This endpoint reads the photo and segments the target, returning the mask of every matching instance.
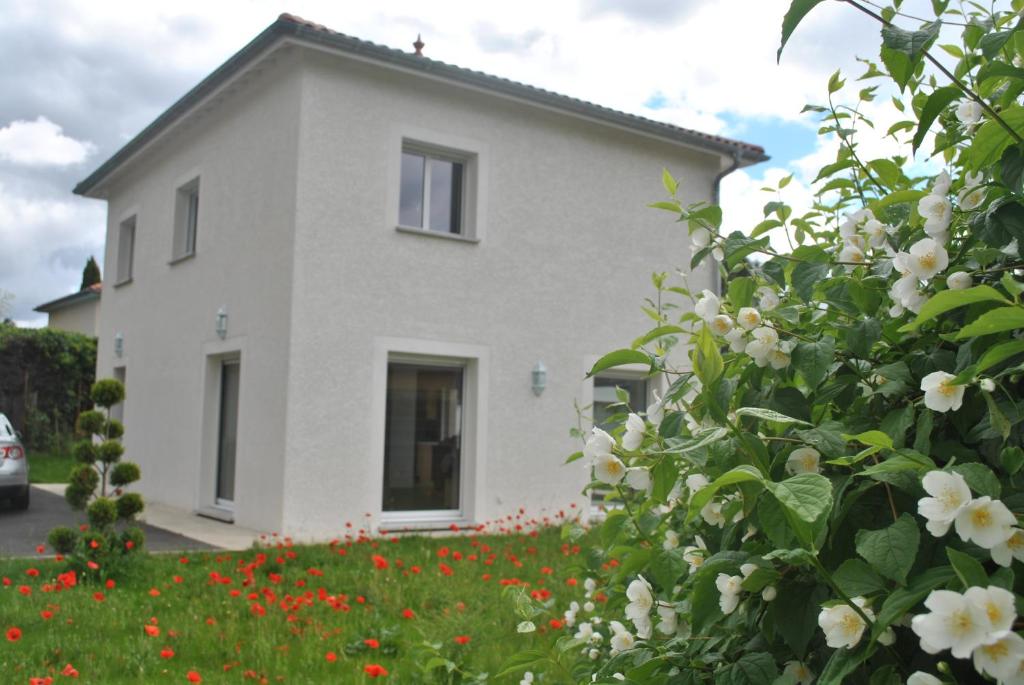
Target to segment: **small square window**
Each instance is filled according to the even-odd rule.
[[[116,284],[126,283],[132,279],[133,271],[133,258],[136,228],[136,216],[132,217],[122,222],[119,227],[118,248],[116,266]]]
[[[195,255],[199,210],[199,178],[195,178],[177,190],[175,212],[174,241],[172,259],[176,260]]]
[[[465,233],[464,226],[467,160],[450,155],[427,151],[406,145],[402,151],[399,203],[399,224],[403,227],[416,228],[442,233],[461,235]]]

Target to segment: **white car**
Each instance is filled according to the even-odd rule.
[[[29,505],[30,493],[28,476],[29,472],[24,448],[6,415],[0,414],[0,502],[4,499],[10,499],[15,509],[27,509]]]

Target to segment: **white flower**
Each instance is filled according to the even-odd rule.
[[[984,175],[981,171],[976,173],[968,172],[964,174],[964,188],[972,188],[980,186],[984,183]]]
[[[853,648],[859,643],[867,625],[862,617],[853,608],[846,604],[838,604],[824,609],[819,613],[818,622],[826,637],[826,644],[833,649],[844,647]],[[862,596],[851,599],[869,619],[874,620],[874,614],[866,605],[866,601]]]
[[[970,99],[966,99],[959,104],[956,110],[956,117],[960,122],[969,127],[976,125],[981,119],[983,112],[982,106],[977,102]]]
[[[852,246],[863,252],[866,248],[867,243],[864,237],[858,233],[844,237],[844,245],[848,246]]]
[[[909,254],[908,266],[912,273],[922,281],[927,281],[943,270],[948,266],[948,253],[942,245],[930,238],[923,238],[910,247]]]
[[[1014,528],[1011,536],[1008,540],[993,547],[990,551],[992,559],[1001,566],[1006,567],[1010,567],[1013,558],[1024,563],[1024,531]]]
[[[970,211],[976,209],[983,203],[988,191],[987,187],[982,186],[978,187],[966,187],[961,190],[958,195],[958,203],[961,209],[965,211]]]
[[[992,641],[976,648],[973,653],[973,661],[975,669],[982,674],[986,674],[1002,682],[1013,678],[1021,667],[1021,663],[1024,658],[1024,638],[1008,630],[995,632],[991,637]]]
[[[702,539],[698,536],[696,539],[697,545],[684,547],[683,552],[683,559],[690,565],[689,573],[693,574],[701,567],[704,562],[707,551]]]
[[[583,452],[586,458],[593,460],[602,455],[610,454],[615,443],[613,437],[600,428],[594,427],[591,432],[591,436],[587,439]]]
[[[625,478],[626,482],[632,489],[640,491],[646,491],[650,488],[652,483],[649,470],[643,467],[633,467],[627,469]]]
[[[633,648],[635,640],[632,634],[625,629],[624,625],[617,621],[610,621],[609,625],[613,633],[610,642],[611,649],[613,654],[620,652],[626,651]]]
[[[760,327],[753,330],[751,334],[753,339],[745,346],[744,350],[759,366],[763,366],[767,365],[770,354],[776,347],[778,343],[778,336],[774,329],[767,327]]]
[[[770,352],[767,358],[770,365],[773,369],[780,370],[789,366],[791,362],[791,358],[790,355],[777,349]]]
[[[918,290],[916,290],[906,297],[903,304],[908,310],[914,313],[919,313],[923,305],[928,300],[927,296]]]
[[[924,604],[931,612],[914,616],[911,625],[912,631],[920,637],[922,649],[934,653],[949,648],[955,658],[967,659],[975,648],[983,643],[988,635],[989,621],[983,608],[956,592],[945,590],[935,590],[930,593]]]
[[[997,586],[990,586],[986,588],[976,587],[969,587],[964,594],[966,600],[982,608],[989,622],[989,632],[996,632],[1010,630],[1017,616],[1014,595],[1010,592]]]
[[[918,211],[925,220],[924,231],[930,235],[945,232],[951,223],[952,217],[952,204],[946,195],[942,194],[929,194],[919,200],[918,205]]]
[[[628,585],[626,592],[626,597],[630,600],[625,609],[625,613],[626,617],[635,622],[641,617],[647,617],[652,609],[654,602],[649,583],[641,576],[639,576]]]
[[[695,493],[710,484],[710,481],[702,474],[696,473],[688,476],[685,480],[686,487],[693,493]]]
[[[745,330],[751,330],[760,325],[761,321],[760,313],[755,309],[751,307],[744,307],[739,310],[737,321]]]
[[[583,610],[589,613],[593,613],[596,607],[594,603],[590,601],[588,601],[583,604]]]
[[[653,625],[649,616],[645,615],[634,620],[634,624],[636,629],[636,637],[639,639],[648,639],[651,637],[653,630]]]
[[[768,585],[762,590],[761,594],[763,601],[768,602],[774,601],[777,597],[777,590],[775,586]]]
[[[713,333],[718,335],[725,336],[733,330],[734,326],[732,318],[725,314],[721,314],[714,317],[710,323],[710,327]]]
[[[785,468],[787,472],[793,475],[804,473],[819,473],[820,469],[819,465],[820,453],[815,449],[811,447],[800,447],[791,452],[787,460]]]
[[[947,276],[946,283],[947,287],[951,290],[963,290],[969,288],[973,285],[973,280],[970,274],[962,271],[957,271]]]
[[[730,344],[730,349],[734,352],[743,352],[747,343],[744,339],[744,332],[742,328],[735,327],[724,336]]]
[[[773,289],[767,286],[762,286],[757,289],[756,294],[761,309],[765,311],[770,311],[776,308],[780,303],[780,299]]]
[[[588,651],[588,656],[592,661],[596,661],[600,656],[600,652],[597,648],[593,648]]]
[[[797,685],[811,685],[815,678],[815,674],[811,671],[805,663],[794,660],[786,662],[782,675],[785,678],[789,678],[791,682]]]
[[[965,390],[965,385],[955,385],[948,383],[956,376],[943,371],[935,371],[922,378],[920,388],[924,393],[924,404],[930,410],[944,413],[950,410],[959,410],[962,404]]]
[[[856,268],[856,264],[863,264],[865,260],[865,255],[861,248],[855,245],[847,243],[839,253],[838,260],[845,263],[845,267],[848,272]]]
[[[663,604],[658,604],[657,611],[660,620],[656,627],[659,632],[666,635],[672,635],[677,632],[678,624],[678,618],[674,606]]]
[[[672,530],[666,530],[665,534],[665,538],[663,542],[663,549],[668,550],[678,548],[679,544],[679,538],[677,533]]]
[[[712,249],[711,254],[714,260],[718,262],[723,261],[724,257],[724,250],[720,247],[717,246]]]
[[[691,245],[698,251],[708,246],[710,243],[712,235],[708,229],[703,227],[696,227],[690,235]]]
[[[741,585],[743,579],[739,576],[731,576],[724,573],[719,573],[716,578],[716,586],[720,594],[719,602],[722,613],[726,615],[730,614],[737,608],[742,590]]]
[[[709,525],[717,526],[721,528],[725,526],[726,520],[722,512],[723,503],[710,501],[701,509],[700,513],[704,521]]]
[[[877,641],[884,646],[890,646],[896,642],[896,633],[890,625],[878,636]]]
[[[643,420],[639,415],[630,412],[625,423],[626,429],[622,439],[622,447],[627,451],[635,451],[642,443],[645,430],[645,425]]]
[[[972,542],[986,549],[990,549],[1010,539],[1013,535],[1016,518],[1001,501],[985,496],[973,500],[960,511],[955,520],[955,528],[958,535],[965,541]]]
[[[962,475],[933,469],[922,478],[922,487],[931,496],[918,500],[918,514],[928,520],[926,527],[933,536],[940,537],[946,534],[959,513],[967,506],[971,499],[971,492]]]
[[[879,248],[886,244],[886,240],[889,233],[893,228],[875,219],[866,222],[864,230],[867,235],[869,244],[875,248]]]
[[[594,461],[594,476],[598,480],[609,485],[617,485],[624,477],[626,472],[626,468],[622,461],[613,455],[609,454],[601,454]]]
[[[656,391],[654,394],[655,401],[647,407],[646,412],[647,420],[656,427],[660,425],[664,418],[664,402],[658,395]]]
[[[933,182],[932,189],[932,194],[941,195],[945,195],[949,192],[952,181],[948,173],[944,170],[938,174]]]
[[[706,289],[702,291],[701,297],[697,301],[694,307],[694,312],[703,320],[709,323],[719,314],[720,304],[720,300],[714,293]]]
[[[525,671],[522,678],[520,681],[519,685],[529,685],[534,683],[534,674],[530,671]]]
[[[915,671],[907,680],[907,685],[944,685],[937,677],[922,671]]]
[[[760,567],[756,564],[752,563],[745,563],[740,566],[740,572],[743,577],[746,578],[748,577]]]
[[[979,385],[980,389],[984,391],[989,393],[994,392],[996,386],[994,382],[991,378],[984,378],[979,381]]]

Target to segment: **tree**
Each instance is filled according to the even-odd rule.
[[[101,283],[102,277],[100,269],[94,257],[90,256],[83,270],[80,290],[84,290],[89,287],[95,284]]]

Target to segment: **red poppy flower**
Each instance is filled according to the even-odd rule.
[[[16,627],[10,627],[6,632],[6,637],[9,642],[16,642],[20,640],[22,636],[22,630]]]
[[[371,649],[378,649],[380,645],[379,641],[375,639],[369,638],[362,641],[366,646]]]
[[[40,615],[44,620],[48,620],[52,618],[53,614],[53,612],[49,610],[41,610]]]
[[[150,637],[156,637],[160,635],[160,628],[154,625],[145,625],[144,628],[145,633]]]
[[[167,660],[172,658],[176,655],[172,648],[163,648],[159,654],[161,658]]]
[[[382,570],[388,568],[389,562],[383,557],[379,555],[373,555],[372,560],[374,565],[378,570]]]
[[[45,553],[46,549],[45,545],[39,544],[36,548],[36,552],[40,554],[41,554]]]
[[[152,597],[157,597],[161,595],[161,592],[156,588],[151,588],[148,592],[148,594]]]
[[[454,638],[455,642],[460,645],[465,645],[469,643],[471,639],[470,636],[464,635],[459,635]]]
[[[552,629],[561,629],[563,626],[563,622],[558,619],[550,619],[549,624]]]
[[[330,663],[335,663],[338,659],[336,652],[330,651],[325,654],[325,659]]]
[[[61,672],[61,675],[66,677],[75,678],[79,677],[79,672],[74,668],[72,664],[68,663]]]
[[[387,676],[389,673],[386,668],[378,664],[368,664],[364,666],[364,671],[369,677],[374,678]]]
[[[415,618],[415,614],[411,608],[405,608],[402,613],[403,618],[407,619],[411,619]]]
[[[105,587],[109,590],[111,590],[115,588],[116,584],[114,580],[112,579],[108,579],[105,583]]]
[[[193,683],[201,683],[202,679],[201,675],[195,671],[188,671],[186,675],[188,682]]]
[[[93,599],[98,602],[102,602],[105,601],[105,595],[101,592],[95,592],[93,595]]]

